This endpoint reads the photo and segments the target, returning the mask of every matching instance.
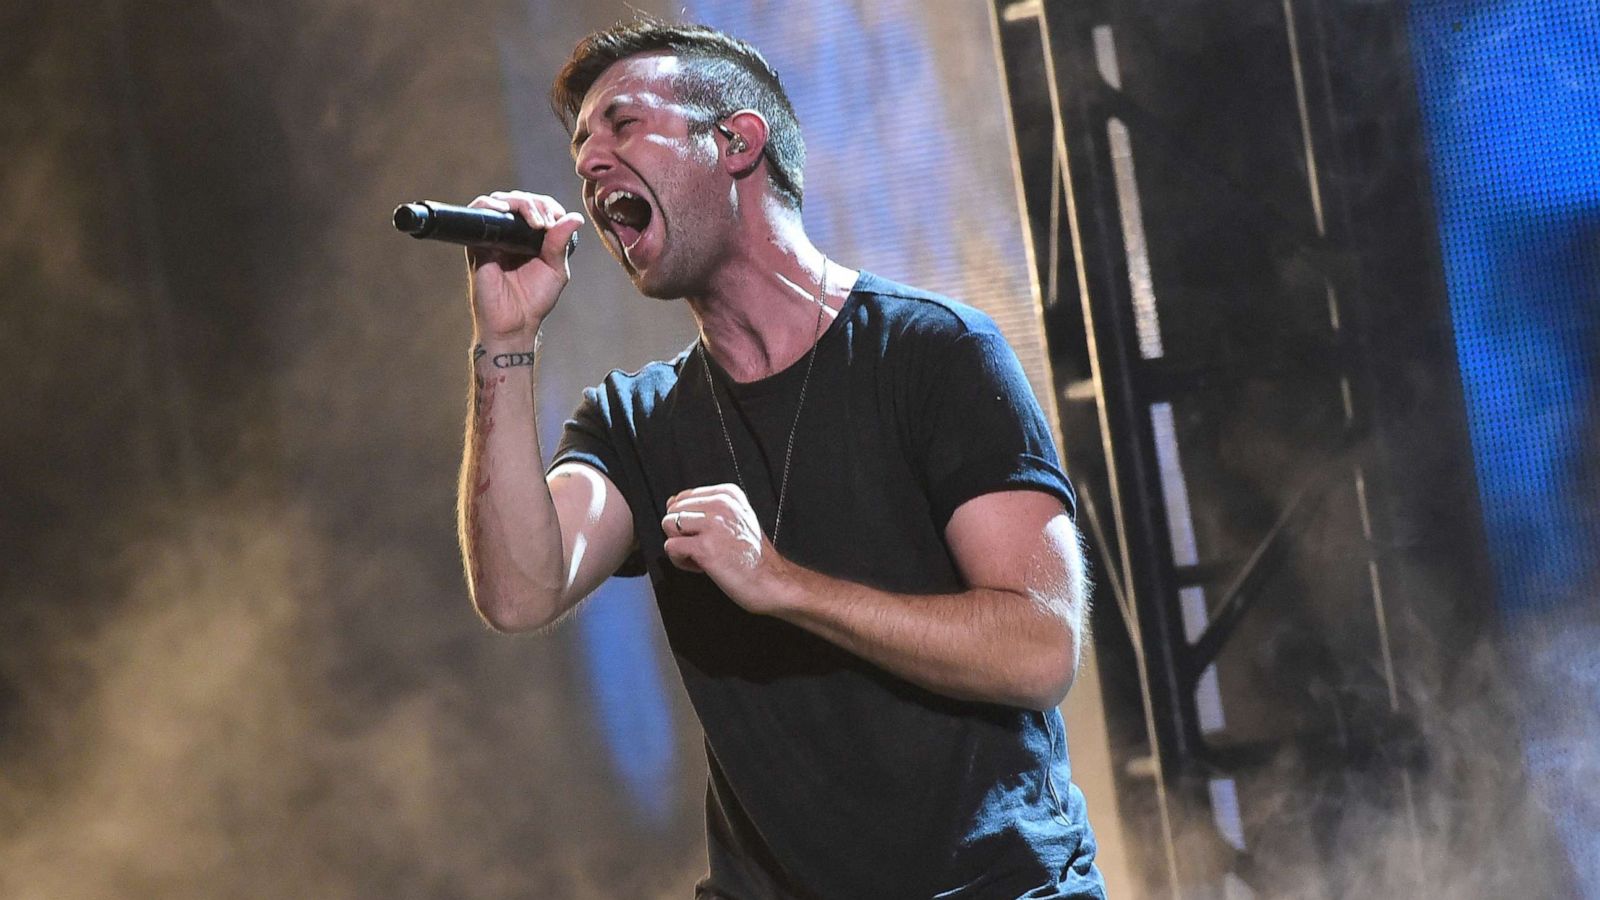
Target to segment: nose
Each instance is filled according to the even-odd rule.
[[[590,136],[583,144],[575,160],[575,169],[579,177],[590,180],[596,180],[613,166],[613,161],[598,136]]]

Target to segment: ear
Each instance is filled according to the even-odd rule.
[[[722,165],[727,172],[735,177],[740,177],[753,171],[761,162],[768,137],[768,123],[760,113],[746,108],[729,116],[716,127],[724,139],[722,143]]]

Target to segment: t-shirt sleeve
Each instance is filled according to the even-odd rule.
[[[575,462],[587,465],[607,476],[617,487],[632,509],[637,509],[637,502],[632,493],[633,481],[617,448],[617,416],[613,397],[601,387],[586,388],[581,401],[571,417],[565,422],[557,448],[547,468],[547,472],[564,463]],[[636,546],[614,574],[626,577],[643,575],[646,571],[640,551]]]
[[[935,522],[942,530],[958,507],[977,496],[1002,490],[1033,489],[1056,496],[1075,518],[1075,493],[1058,460],[1050,429],[1014,352],[997,331],[973,330],[964,333],[939,356],[937,367],[926,380],[931,386],[924,399],[912,434],[921,451],[923,477]]]

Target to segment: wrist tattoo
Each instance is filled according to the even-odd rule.
[[[539,344],[537,341],[531,351],[496,354],[490,360],[496,368],[530,367],[535,365]],[[476,363],[487,354],[486,348],[481,344],[476,344],[472,349],[472,361]]]
[[[491,360],[494,366],[498,368],[508,368],[535,365],[536,351],[496,354]]]

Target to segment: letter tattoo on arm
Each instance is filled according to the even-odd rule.
[[[530,367],[536,364],[539,344],[536,340],[535,346],[531,350],[524,352],[503,353],[493,356],[491,361],[496,368]],[[488,352],[480,343],[473,347],[472,358],[475,363]]]

